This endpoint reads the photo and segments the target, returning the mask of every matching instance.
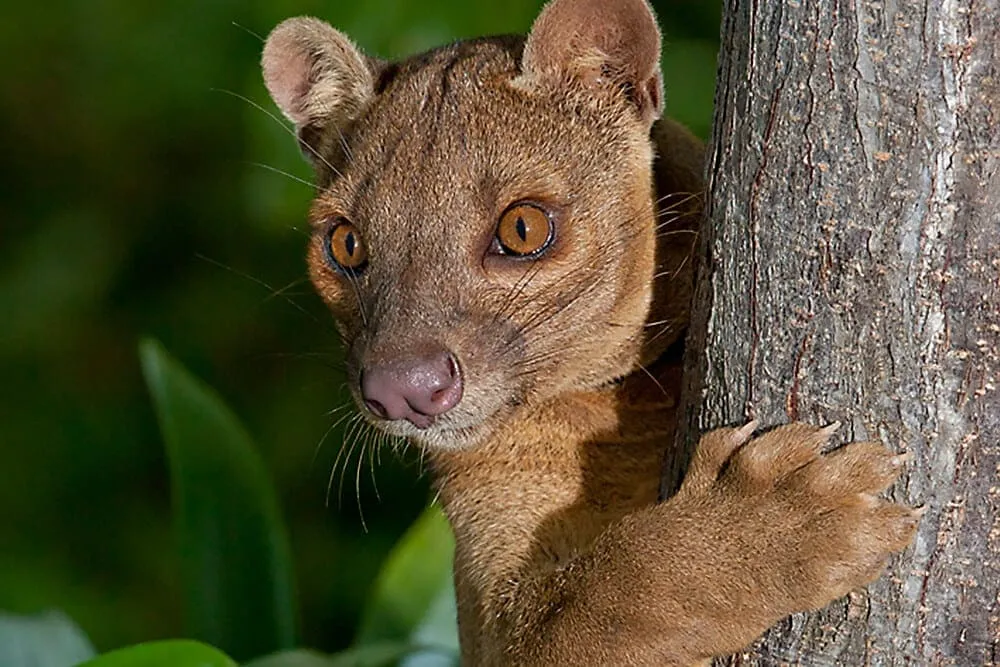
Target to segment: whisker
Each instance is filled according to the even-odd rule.
[[[557,358],[564,355],[570,355],[584,347],[583,343],[569,343],[571,344],[559,346],[557,349],[551,349],[543,353],[530,356],[520,360],[511,365],[511,369],[515,371],[511,376],[515,378],[521,378],[532,375],[538,371],[543,364],[553,358]]]
[[[364,514],[361,497],[360,486],[361,471],[362,469],[366,450],[369,444],[367,436],[371,434],[370,425],[366,423],[364,429],[358,434],[362,437],[361,444],[361,448],[357,463],[355,477],[355,487],[356,501],[363,532],[367,534],[368,529]]]
[[[277,123],[298,142],[302,145],[337,176],[341,178],[342,174],[314,148],[306,142],[299,142],[299,137],[297,133],[293,128],[289,128],[280,118],[259,104],[248,98],[233,91],[217,88],[212,88],[212,92],[217,92],[229,95],[243,101],[258,110],[265,114]]]
[[[373,436],[369,453],[369,467],[370,477],[377,501],[381,503],[381,498],[377,484],[375,472],[375,466],[376,452],[380,451],[383,445],[385,433],[380,431],[373,431]]]
[[[678,197],[682,198],[678,201],[674,202],[670,205],[675,207],[683,205],[693,200],[703,199],[704,193],[684,192],[671,192],[655,200],[654,204],[657,208],[661,208],[660,205],[673,198]]]
[[[310,282],[308,277],[304,277],[295,280],[280,288],[274,291],[269,295],[268,299],[273,299],[273,298],[286,295],[291,288]]]
[[[305,185],[314,191],[318,190],[317,186],[314,183],[278,168],[267,164],[256,162],[248,162],[247,164],[278,174]]]
[[[683,271],[691,260],[691,254],[684,256],[684,259],[679,266],[674,269],[670,269],[654,274],[654,280],[665,276],[675,277]]]
[[[657,231],[656,238],[664,238],[677,235],[688,235],[697,237],[701,233],[697,230],[689,229],[678,229],[674,230]],[[664,223],[657,225],[656,229],[659,230],[675,221],[676,220],[671,220]]]
[[[355,294],[358,304],[359,312],[361,316],[363,326],[367,327],[369,323],[365,304],[357,277],[349,271],[344,273]]]
[[[249,274],[238,270],[221,262],[208,257],[199,253],[194,254],[199,259],[250,281],[268,290],[272,296],[281,296],[286,302],[297,310],[311,319],[316,323],[323,325],[317,317],[283,294],[264,281]]]
[[[353,162],[354,158],[351,148],[339,126],[335,125],[338,135],[340,145],[347,163]]]
[[[347,425],[344,429],[344,435],[341,446],[334,461],[328,481],[325,503],[328,508],[333,484],[336,477],[336,473],[342,457],[346,454],[349,459],[349,449],[347,445],[350,435],[351,430],[363,416],[359,413],[348,413],[350,418]],[[338,496],[338,506],[340,503]]]
[[[335,421],[331,425],[325,432],[316,447],[314,451],[310,465],[315,465],[317,459],[320,451],[323,445],[329,436],[343,421],[351,416],[351,413],[346,413],[342,415]],[[344,405],[336,410],[344,409],[348,405]]]
[[[393,447],[393,436],[385,432],[382,432],[384,439],[375,450],[375,456],[378,458],[372,463],[375,465],[382,466],[381,456],[383,450],[387,447]]]
[[[663,325],[676,323],[677,319],[665,319],[645,323],[640,326],[643,328],[650,328]],[[624,328],[631,328],[636,325],[626,323],[610,321],[605,321],[604,323],[609,326]]]
[[[419,448],[418,467],[418,477],[423,477],[425,466],[426,460],[425,460],[427,448],[422,446]]]
[[[255,32],[251,30],[247,27],[240,24],[234,21],[231,21],[231,25],[245,32],[258,39],[262,43],[265,41],[263,37]]]
[[[654,342],[666,333],[673,330],[675,325],[681,322],[683,320],[675,320],[668,323],[645,342],[647,345]]]
[[[516,328],[512,336],[522,336],[529,332],[541,324],[555,316],[571,303],[576,301],[572,299],[566,304],[565,304],[555,312],[551,313],[543,309],[538,309]],[[551,285],[547,291],[553,291],[555,288],[560,287],[562,282],[569,279],[571,275],[569,271],[559,277],[556,282]],[[585,286],[587,282],[586,276],[579,281],[578,285],[573,285],[571,289],[579,289]],[[529,299],[525,305],[530,306],[537,300],[535,299]],[[514,342],[512,337],[510,342]]]
[[[568,309],[572,307],[582,298],[588,295],[599,287],[601,283],[586,281],[581,281],[580,285],[576,288],[577,290],[566,302],[561,305],[554,311],[550,313],[542,311],[542,318],[534,318],[534,321],[528,326],[522,326],[519,333],[523,336],[542,324],[557,317]]]
[[[326,367],[341,372],[346,372],[346,367],[342,353],[334,352],[299,352],[295,353],[287,352],[262,352],[257,357],[263,359],[318,360]],[[333,413],[327,412],[328,416]]]
[[[494,314],[492,322],[495,323],[501,318],[508,314],[508,309],[514,306],[517,299],[521,296],[528,285],[538,274],[541,269],[541,263],[535,263],[531,268],[525,271],[512,287],[502,305]]]
[[[660,390],[664,396],[668,396],[668,393],[659,381],[645,366],[640,363],[637,363],[638,368],[642,370],[654,383]]]
[[[348,434],[345,438],[345,446],[347,451],[341,471],[338,489],[338,507],[342,507],[343,489],[350,460],[353,453],[357,446],[359,441],[358,437],[364,424],[363,418],[351,422],[353,423],[348,428]],[[347,447],[347,441],[351,443]]]

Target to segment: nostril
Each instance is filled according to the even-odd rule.
[[[460,368],[453,354],[448,353],[446,359],[446,373],[437,389],[431,392],[429,397],[435,414],[441,414],[454,408],[461,400],[463,393],[463,386]]]
[[[462,382],[462,370],[458,363],[458,359],[456,359],[454,355],[449,352],[448,355],[448,375],[451,379],[452,383],[461,386]]]
[[[383,404],[376,400],[372,399],[365,400],[365,405],[369,411],[377,417],[384,419],[388,418],[387,412]]]
[[[388,420],[397,419],[402,415],[393,414],[400,412],[402,402],[403,407],[406,403],[396,396],[391,375],[386,373],[385,368],[375,367],[362,370],[359,379],[362,401],[366,409],[375,417]]]

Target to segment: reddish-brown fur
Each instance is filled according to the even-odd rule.
[[[474,39],[390,65],[361,54],[345,36],[316,19],[291,19],[274,30],[264,51],[263,70],[271,95],[296,126],[321,188],[310,215],[315,231],[308,258],[313,281],[333,311],[345,341],[351,385],[359,404],[361,370],[443,348],[453,353],[461,368],[465,390],[461,402],[422,430],[407,422],[370,420],[428,450],[442,504],[456,534],[455,570],[463,660],[467,665],[685,665],[740,648],[788,613],[817,608],[878,576],[889,554],[908,545],[917,518],[914,512],[874,497],[894,480],[902,460],[874,443],[856,443],[827,454],[820,452],[832,432],[796,423],[751,439],[752,428],[721,429],[703,437],[679,494],[656,505],[661,456],[673,437],[680,377],[677,343],[686,326],[692,282],[691,254],[701,210],[703,148],[686,130],[660,115],[659,32],[645,0],[552,0],[527,38]],[[543,256],[526,262],[490,252],[497,219],[511,203],[525,200],[542,204],[556,222],[555,243]],[[349,277],[331,266],[323,247],[331,226],[344,219],[354,224],[370,258],[365,272]]]

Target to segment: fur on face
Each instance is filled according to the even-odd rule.
[[[563,394],[606,384],[632,371],[639,358],[652,293],[655,253],[650,126],[660,113],[659,30],[645,2],[556,1],[544,8],[528,38],[491,38],[459,43],[389,65],[365,56],[341,33],[315,18],[294,18],[275,28],[262,56],[265,81],[274,101],[295,124],[323,187],[309,216],[315,233],[308,255],[312,279],[334,312],[348,350],[349,381],[359,402],[358,378],[368,364],[404,357],[434,344],[454,353],[466,383],[462,403],[423,430],[403,421],[378,423],[385,430],[437,447],[461,447],[482,440],[518,412]],[[530,202],[548,212],[555,237],[545,255],[530,259],[506,257],[490,252],[500,216],[516,202]],[[349,276],[331,266],[324,248],[331,226],[346,219],[356,228],[369,256],[364,272]]]

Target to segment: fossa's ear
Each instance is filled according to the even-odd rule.
[[[277,26],[267,38],[262,55],[263,78],[270,95],[285,116],[295,123],[302,141],[311,144],[310,135],[328,128],[342,129],[360,116],[374,95],[376,61],[369,59],[343,34],[321,20],[309,17],[299,17],[286,20]]]
[[[599,91],[621,91],[634,104],[643,120],[651,124],[662,112],[662,77],[660,69],[661,35],[652,9],[646,0],[550,0],[536,20],[526,43],[522,60],[522,75],[529,80],[551,85],[580,84]]]

